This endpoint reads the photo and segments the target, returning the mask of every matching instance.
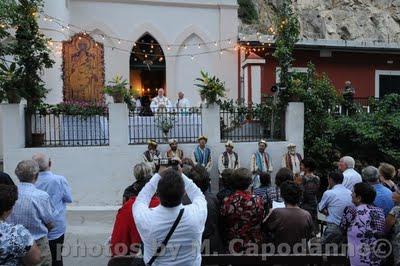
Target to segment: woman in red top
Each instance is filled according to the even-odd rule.
[[[141,238],[138,232],[133,218],[132,207],[138,194],[151,177],[151,167],[145,163],[139,163],[134,168],[134,175],[136,179],[135,183],[125,189],[123,197],[123,206],[118,211],[115,222],[111,238],[111,250],[112,256],[116,256],[135,255],[140,249]],[[158,197],[154,196],[151,201],[150,207],[156,207],[160,204]]]

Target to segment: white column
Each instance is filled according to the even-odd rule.
[[[208,137],[208,145],[212,146],[213,148],[217,146],[216,145],[220,143],[220,109],[218,105],[217,104],[213,104],[208,107],[203,106],[202,111],[202,129],[203,135]]]
[[[1,111],[0,111],[2,126],[1,124],[3,151],[5,155],[8,150],[18,148],[25,148],[25,130],[24,109],[24,105],[20,104],[0,104]]]
[[[286,136],[286,140],[297,145],[297,149],[302,153],[304,145],[304,103],[300,102],[289,102],[286,110],[285,129]]]
[[[109,104],[109,132],[110,146],[115,148],[115,146],[119,147],[128,145],[129,141],[129,112],[126,104],[124,103],[117,104]]]
[[[251,68],[252,88],[252,103],[258,104],[261,103],[261,66],[259,65],[253,65]]]

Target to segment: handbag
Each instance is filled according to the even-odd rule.
[[[132,265],[139,266],[151,266],[157,258],[161,251],[166,247],[169,240],[173,234],[180,221],[182,217],[184,212],[184,208],[182,208],[179,213],[173,225],[162,243],[157,249],[155,253],[151,258],[147,264],[145,263],[143,258],[139,258],[137,256],[132,264]]]

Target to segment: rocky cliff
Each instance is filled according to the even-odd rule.
[[[365,41],[395,42],[400,43],[400,0],[293,0],[295,9],[299,17],[301,28],[301,37],[307,39],[334,39]],[[270,25],[274,18],[276,10],[281,0],[248,0],[254,2],[259,15],[258,22],[251,25],[247,25],[242,22],[240,31],[245,34],[259,31],[263,32]]]

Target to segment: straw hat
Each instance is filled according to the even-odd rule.
[[[168,141],[169,145],[174,144],[175,143],[176,145],[177,141],[176,139],[169,139]]]
[[[260,144],[264,144],[267,148],[268,145],[266,140],[262,139],[257,143]]]
[[[148,145],[152,145],[157,146],[158,145],[156,141],[157,140],[151,139],[148,140]]]
[[[230,147],[234,148],[234,144],[233,141],[229,140],[228,140],[225,145],[225,147]]]
[[[203,139],[203,141],[204,139],[207,143],[208,139],[206,136],[203,135],[201,136],[197,139],[198,141],[198,142]]]

